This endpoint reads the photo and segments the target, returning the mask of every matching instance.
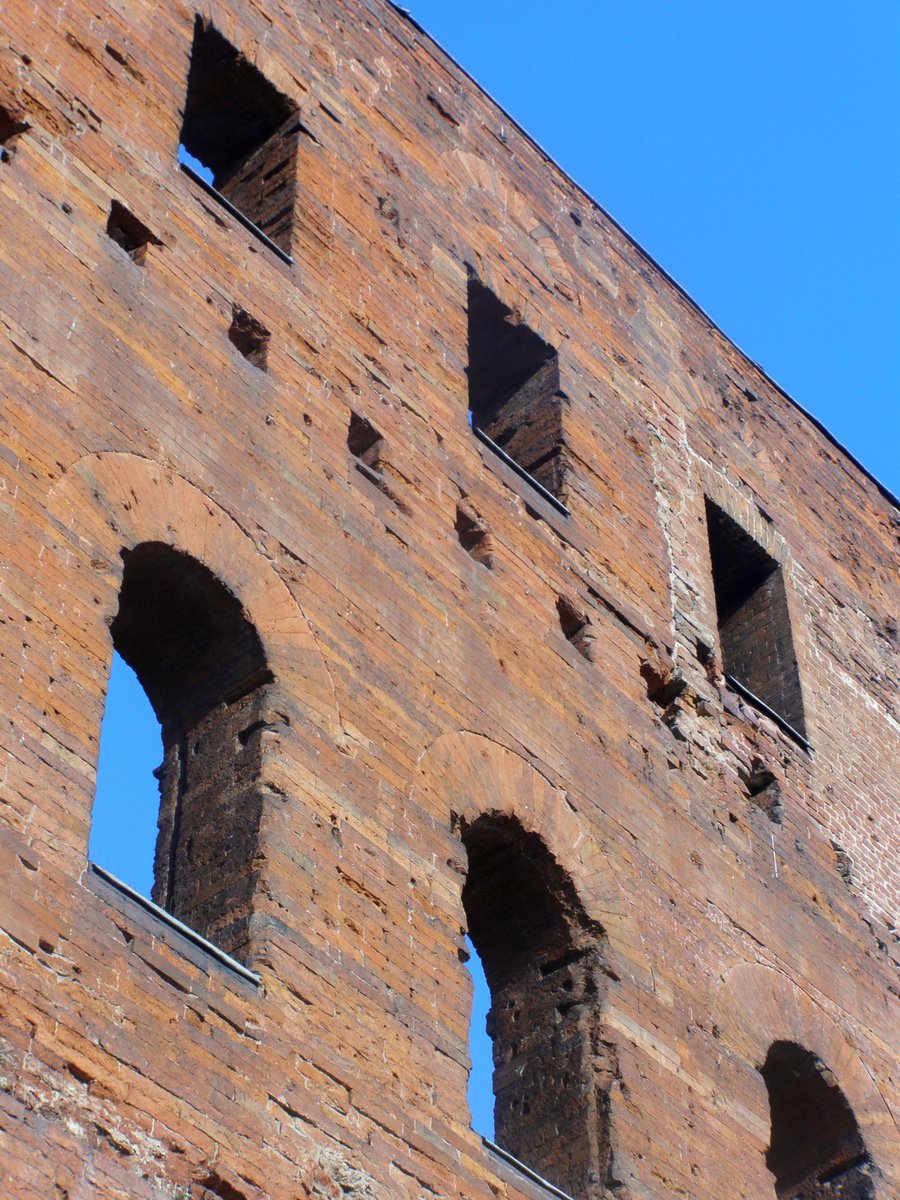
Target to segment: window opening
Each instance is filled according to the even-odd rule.
[[[139,893],[149,895],[153,885],[153,867],[159,805],[158,769],[163,754],[160,725],[135,673],[118,653],[113,653],[104,716],[101,728],[99,757],[89,845],[89,857]]]
[[[724,511],[707,499],[706,508],[712,570],[724,671],[748,699],[761,701],[777,721],[804,744],[806,731],[800,679],[792,637],[783,572],[779,564]]]
[[[267,356],[271,333],[265,326],[240,306],[234,305],[232,320],[229,330],[229,339],[245,359],[262,371],[268,370]]]
[[[491,537],[484,525],[474,516],[461,507],[457,505],[455,527],[460,545],[474,559],[489,569],[493,568],[493,545]]]
[[[145,262],[148,246],[153,245],[161,245],[161,241],[151,233],[149,229],[120,202],[113,200],[111,206],[106,228],[107,235],[125,250],[135,263],[141,265]]]
[[[609,1172],[608,1089],[616,1074],[615,1051],[599,1037],[603,974],[601,929],[587,919],[573,886],[538,835],[526,833],[514,819],[485,815],[463,829],[462,838],[468,857],[468,871],[462,897],[471,940],[479,955],[491,996],[487,1026],[492,1042],[495,1136],[499,1146],[550,1182],[574,1196],[583,1195]]]
[[[810,1052],[792,1042],[774,1042],[761,1072],[768,1091],[771,1117],[771,1138],[766,1160],[768,1169],[774,1175],[777,1200],[831,1200],[838,1196],[845,1200],[874,1200],[873,1167],[853,1112],[829,1070]]]
[[[202,182],[212,186],[214,181],[213,173],[211,169],[205,166],[200,160],[189,154],[183,144],[180,144],[178,148],[178,161],[180,165],[188,169],[189,173],[199,178]]]
[[[29,128],[27,122],[16,120],[8,109],[0,104],[0,163],[8,163],[11,159],[15,149],[15,144],[19,136]]]
[[[298,141],[300,130],[296,106],[273,86],[257,68],[222,36],[211,23],[196,17],[179,151],[180,165],[226,203],[247,224],[277,247],[282,256],[290,257],[296,199]]]
[[[480,958],[470,938],[466,936],[465,943],[468,956],[466,966],[472,980],[473,997],[469,1036],[469,1049],[471,1064],[467,1095],[473,1130],[490,1140],[494,1140],[494,1117],[492,1040],[488,1030],[488,1020],[491,1002],[490,992]]]
[[[578,651],[581,655],[589,661],[593,661],[595,640],[589,617],[584,613],[578,610],[572,602],[564,597],[559,597],[556,606],[562,632],[566,638]]]
[[[202,563],[162,543],[143,543],[123,553],[124,567],[118,612],[110,627],[114,649],[135,673],[161,726],[163,759],[158,771],[158,833],[155,846],[152,897],[156,904],[239,961],[248,953],[255,884],[257,841],[262,799],[258,783],[269,685],[272,681],[258,634],[244,614],[238,599]],[[130,804],[131,783],[116,799],[121,810]]]
[[[558,353],[474,276],[470,275],[468,283],[468,381],[470,420],[473,430],[492,446],[502,451],[528,478],[558,501],[564,490],[567,459],[564,443]]]

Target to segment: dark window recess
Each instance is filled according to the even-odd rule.
[[[260,787],[261,738],[255,734],[265,727],[268,687],[272,680],[258,634],[244,614],[239,600],[202,563],[162,543],[143,543],[123,553],[124,569],[118,612],[110,627],[114,647],[136,674],[161,725],[164,759],[158,771],[160,806],[154,865],[153,902],[241,962],[248,957],[262,799]]]
[[[126,251],[133,261],[139,264],[144,263],[149,245],[161,245],[161,241],[151,233],[149,229],[120,202],[113,200],[111,206],[106,228],[107,235]]]
[[[771,1137],[766,1163],[774,1176],[777,1200],[874,1200],[874,1168],[865,1146],[854,1114],[830,1072],[812,1053],[793,1043],[776,1041],[771,1047],[761,1072],[768,1091],[771,1119]]]
[[[230,340],[242,355],[253,365],[263,371],[267,370],[268,349],[271,335],[269,330],[242,308],[235,306],[228,335]]]
[[[707,499],[706,509],[712,569],[724,671],[805,739],[805,723],[800,679],[793,643],[783,573],[778,563],[725,512]]]
[[[493,566],[493,544],[490,535],[485,527],[478,519],[461,507],[457,505],[455,527],[460,545],[474,559],[491,570]]]
[[[194,161],[191,170],[202,177],[211,176],[212,187],[283,252],[290,256],[296,196],[297,150],[300,127],[295,106],[207,21],[196,17],[180,145]]]
[[[594,659],[594,636],[589,618],[577,609],[573,603],[564,597],[559,597],[557,601],[557,610],[561,629],[567,640],[578,650],[581,655],[590,661]]]
[[[0,105],[0,164],[9,162],[14,152],[16,139],[29,128],[28,123],[17,119],[4,106]]]
[[[530,477],[558,499],[565,489],[566,457],[562,423],[562,400],[557,352],[530,329],[478,279],[470,275],[468,286],[468,382],[471,425],[507,454]]]
[[[481,959],[491,996],[487,1025],[493,1044],[496,1143],[528,1167],[573,1196],[591,1194],[609,1175],[608,1091],[618,1073],[615,1050],[600,1034],[600,1012],[603,990],[602,930],[588,919],[571,882],[538,836],[527,832],[513,819],[485,815],[461,830],[469,864],[462,896],[471,939]]]

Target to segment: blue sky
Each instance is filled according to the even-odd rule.
[[[900,489],[900,6],[896,0],[754,0],[617,0],[515,0],[407,0],[412,15],[695,300],[732,339],[896,494]]]
[[[900,489],[900,289],[900,5],[897,0],[829,1],[630,0],[626,3],[516,0],[408,0],[413,15],[677,281],[727,334],[896,494]],[[157,800],[152,770],[162,758],[158,727],[130,670],[115,662],[103,738],[91,857],[145,893],[150,889]],[[485,988],[480,982],[474,1029],[473,1122],[482,1133],[492,1130],[489,1048],[484,1032]]]

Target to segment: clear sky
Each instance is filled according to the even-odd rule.
[[[407,0],[413,15],[678,282],[727,334],[896,494],[900,489],[900,290],[900,0],[677,0],[559,0],[539,4],[532,0]],[[131,672],[116,661],[104,730],[91,856],[143,892],[150,892],[157,798],[151,771],[162,759],[158,727]],[[473,1124],[484,1133],[492,1130],[489,1047],[483,1031],[486,1002],[482,983],[474,1023]]]
[[[405,0],[413,16],[690,295],[728,336],[897,495],[900,489],[900,4],[895,0],[600,0]]]

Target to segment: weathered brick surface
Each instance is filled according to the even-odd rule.
[[[487,814],[541,837],[602,944],[602,998],[571,1050],[590,1065],[609,1138],[586,1194],[662,1200],[773,1200],[764,1062],[774,1041],[799,1044],[824,1064],[854,1113],[881,1199],[900,1190],[898,1019],[893,928],[900,905],[897,805],[897,509],[412,23],[377,0],[305,0],[289,6],[215,0],[202,11],[296,109],[300,119],[290,268],[176,168],[195,12],[181,2],[49,6],[11,0],[0,12],[0,413],[0,739],[4,756],[0,782],[0,1171],[13,1198],[535,1197],[538,1187],[490,1155],[469,1128],[465,1101],[469,983],[461,958],[467,854],[461,833]],[[259,717],[217,730],[232,746],[251,727],[253,829],[235,949],[262,981],[257,989],[85,869],[99,736],[125,550],[154,541],[191,555],[226,585],[259,635],[270,673]],[[545,506],[474,438],[468,423],[467,289],[470,270],[558,355],[568,519]],[[724,688],[703,496],[732,517],[781,567],[812,755]],[[137,263],[106,231],[114,199],[159,239]],[[346,442],[352,411],[379,431],[378,482],[361,471]],[[236,309],[270,332],[265,372],[228,338]],[[564,637],[559,598],[590,618],[592,662]],[[461,545],[460,511],[490,540],[490,568]],[[782,822],[751,792],[771,774]]]

